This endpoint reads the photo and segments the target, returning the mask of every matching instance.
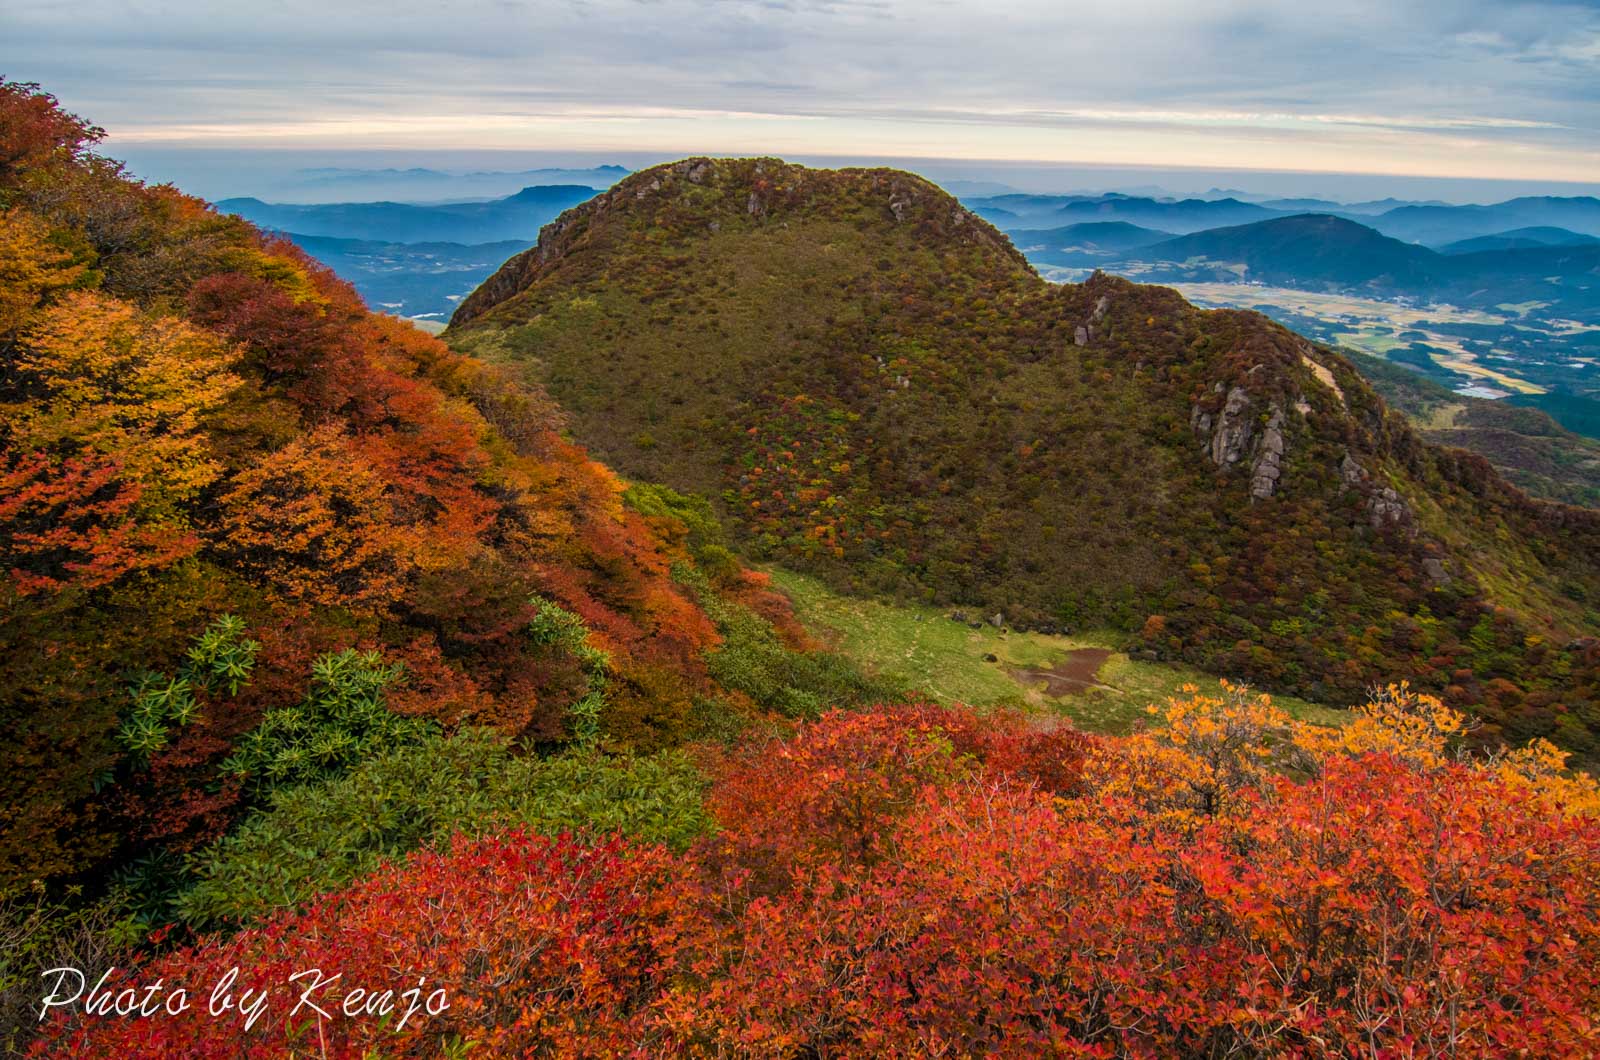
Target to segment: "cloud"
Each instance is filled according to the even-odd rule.
[[[310,2],[228,6],[194,0],[10,0],[0,22],[14,55],[3,63],[8,75],[42,81],[68,104],[130,142],[322,143],[339,136],[403,146],[409,133],[419,146],[610,146],[622,126],[644,147],[691,150],[748,135],[753,149],[796,142],[818,153],[924,141],[895,125],[939,126],[959,154],[998,149],[1024,157],[1061,157],[1063,134],[1115,137],[1145,159],[1166,148],[1222,156],[1249,143],[1273,143],[1285,168],[1319,164],[1344,149],[1366,166],[1416,166],[1481,175],[1573,176],[1593,171],[1600,106],[1600,4],[1553,2],[1303,0],[1123,0],[1108,6],[1017,0],[1002,5],[948,0],[654,0]],[[1167,138],[1173,128],[1210,133],[1205,138]]]

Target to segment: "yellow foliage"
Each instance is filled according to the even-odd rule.
[[[289,257],[268,253],[251,246],[230,247],[223,255],[222,266],[228,271],[240,272],[271,283],[290,296],[295,303],[309,302],[316,305],[328,306],[329,300],[317,287],[302,265]]]
[[[378,610],[398,598],[415,563],[415,534],[397,525],[383,479],[335,428],[324,428],[271,454],[235,478],[223,499],[225,539],[222,546],[238,565],[270,580],[288,595],[317,604],[363,610]]]
[[[72,285],[83,273],[82,265],[72,265],[69,253],[47,243],[48,229],[43,223],[19,210],[0,211],[0,338],[16,331],[50,291]]]
[[[1375,692],[1367,703],[1352,708],[1349,724],[1333,728],[1296,721],[1272,705],[1270,697],[1223,681],[1219,695],[1202,695],[1192,686],[1184,687],[1185,696],[1147,710],[1164,724],[1097,750],[1090,763],[1090,780],[1100,794],[1123,798],[1140,814],[1154,814],[1169,823],[1181,824],[1227,817],[1234,805],[1233,795],[1247,787],[1265,790],[1276,775],[1321,773],[1334,758],[1379,753],[1396,758],[1419,770],[1433,770],[1450,761],[1462,761],[1514,788],[1526,791],[1566,816],[1600,817],[1600,784],[1586,774],[1568,771],[1567,754],[1543,739],[1502,754],[1471,760],[1455,753],[1454,744],[1470,730],[1467,717],[1431,695],[1415,692],[1404,682]]]
[[[214,481],[221,472],[207,447],[201,421],[240,383],[230,370],[235,354],[222,340],[177,318],[147,314],[121,301],[93,292],[71,292],[37,314],[22,336],[14,363],[34,400],[5,410],[11,427],[11,443],[17,450],[66,455],[89,451],[118,460],[125,476],[143,485],[142,506],[169,511]]]
[[[1448,707],[1437,697],[1412,691],[1406,682],[1376,692],[1368,702],[1352,709],[1352,720],[1345,726],[1333,729],[1302,725],[1295,727],[1294,743],[1314,763],[1322,762],[1331,754],[1339,753],[1351,755],[1373,752],[1388,753],[1424,768],[1434,768],[1446,761],[1451,742],[1469,731],[1465,715]]]
[[[1600,783],[1586,773],[1570,773],[1566,765],[1568,754],[1546,740],[1536,738],[1524,747],[1513,750],[1488,763],[1485,768],[1492,769],[1507,786],[1525,789],[1549,806],[1568,817],[1600,817]]]
[[[1273,705],[1270,696],[1222,681],[1220,696],[1201,695],[1194,686],[1184,686],[1185,698],[1170,698],[1165,707],[1146,708],[1165,724],[1136,735],[1117,748],[1101,778],[1102,787],[1129,796],[1147,810],[1178,817],[1206,818],[1226,815],[1232,808],[1232,796],[1244,787],[1259,788],[1282,766],[1280,753],[1292,731],[1292,719]]]

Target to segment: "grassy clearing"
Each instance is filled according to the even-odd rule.
[[[808,629],[869,672],[924,691],[943,703],[963,702],[978,707],[1006,706],[1061,713],[1083,730],[1124,733],[1148,717],[1144,708],[1178,694],[1185,683],[1214,688],[1217,678],[1180,665],[1136,660],[1117,650],[1119,637],[1110,632],[1085,632],[1066,637],[1002,631],[985,624],[980,631],[949,619],[941,610],[842,596],[815,579],[777,568],[768,568],[774,584],[793,601],[798,615]],[[1105,648],[1113,652],[1096,676],[1104,688],[1058,697],[1046,696],[1039,682],[1022,682],[1012,676],[1010,671],[1048,669],[1065,660],[1073,650]],[[1273,697],[1276,703],[1294,716],[1319,723],[1338,724],[1344,714],[1291,697]]]

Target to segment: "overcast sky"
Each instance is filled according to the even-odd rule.
[[[110,147],[278,147],[302,149],[489,149],[942,157],[1594,181],[1600,170],[1600,1],[1523,3],[1498,0],[1115,0],[1097,3],[909,0],[772,0],[762,3],[703,0],[388,0],[378,3],[331,0],[0,0],[0,73],[42,83],[72,109],[111,130]]]

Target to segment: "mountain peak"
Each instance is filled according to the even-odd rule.
[[[622,231],[653,230],[657,239],[783,227],[801,220],[869,227],[914,229],[920,239],[979,249],[999,271],[1032,272],[1031,267],[1005,236],[934,183],[912,173],[888,168],[817,169],[769,157],[731,158],[691,157],[632,173],[605,192],[567,211],[541,231],[538,245],[510,261],[459,306],[451,325],[466,324],[510,299],[569,252]]]
[[[1600,594],[1592,561],[1600,517],[1527,500],[1479,459],[1424,444],[1344,359],[1249,311],[1200,311],[1172,291],[1097,272],[1082,284],[1051,285],[1030,269],[1004,237],[925,180],[892,170],[816,170],[771,159],[690,159],[639,173],[545,227],[537,247],[509,263],[455,315],[450,341],[547,387],[570,415],[574,436],[625,475],[710,497],[754,555],[810,570],[847,588],[980,608],[1016,624],[1097,623],[1157,631],[1144,650],[1317,698],[1338,698],[1419,672],[1410,630],[1442,620],[1464,644],[1483,620],[1506,622],[1507,645],[1542,636],[1565,644],[1591,627],[1564,583]],[[1260,226],[1266,235],[1298,247],[1306,230],[1395,243],[1343,219],[1311,215]],[[1511,590],[1494,541],[1537,540]],[[1379,630],[1368,641],[1306,631]],[[1437,666],[1423,677],[1443,689],[1455,671]]]

